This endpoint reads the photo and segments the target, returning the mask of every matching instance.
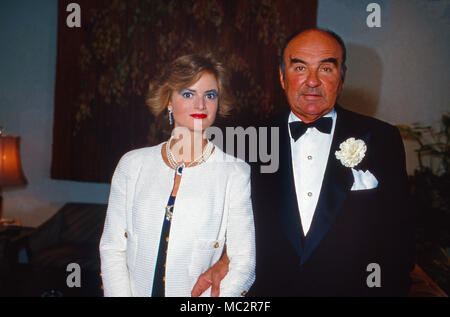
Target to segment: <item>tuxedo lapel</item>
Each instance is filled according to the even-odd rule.
[[[351,136],[358,137],[348,130],[357,123],[353,122],[347,122],[348,119],[345,112],[337,106],[336,109],[337,115],[335,129],[324,176],[318,202],[311,225],[310,229],[305,239],[303,254],[301,258],[301,265],[305,262],[320,242],[329,229],[339,211],[352,185],[353,180],[353,176],[350,168],[345,167],[335,156],[335,152],[339,149],[339,145]]]
[[[278,123],[280,140],[279,147],[280,159],[278,172],[274,174],[275,179],[272,185],[275,190],[280,192],[279,194],[273,196],[280,201],[278,201],[277,213],[276,217],[280,221],[283,233],[288,239],[296,251],[298,255],[302,255],[303,243],[303,239],[304,235],[302,229],[300,216],[299,216],[297,199],[293,174],[290,144],[290,137],[288,131],[288,114],[282,116]]]

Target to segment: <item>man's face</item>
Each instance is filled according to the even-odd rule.
[[[285,91],[287,99],[292,111],[303,121],[308,123],[317,119],[329,112],[333,107],[339,94],[343,88],[343,80],[341,80],[342,54],[342,50],[338,42],[325,32],[316,30],[302,32],[287,45],[284,55],[285,69],[285,77],[282,73],[280,68],[280,79],[282,87]]]

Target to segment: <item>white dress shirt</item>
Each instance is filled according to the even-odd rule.
[[[331,132],[330,134],[323,133],[314,128],[309,128],[296,142],[292,137],[289,129],[292,162],[295,187],[297,198],[299,212],[304,234],[306,235],[309,231],[318,201],[332,141],[335,128],[336,118],[337,114],[334,108],[327,114],[323,117],[331,117],[333,121]],[[301,121],[291,110],[288,122]]]

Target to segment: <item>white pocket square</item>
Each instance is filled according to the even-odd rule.
[[[351,189],[352,191],[363,190],[373,189],[377,187],[378,185],[378,181],[374,175],[370,172],[368,170],[364,172],[361,170],[356,170],[352,168],[352,172],[354,177],[354,181],[353,185]]]

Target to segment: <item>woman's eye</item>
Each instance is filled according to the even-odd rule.
[[[206,96],[207,99],[213,100],[217,98],[217,93],[213,92],[209,92],[211,93],[207,93]]]
[[[184,98],[191,98],[193,95],[193,93],[188,91],[185,91],[181,93]]]

